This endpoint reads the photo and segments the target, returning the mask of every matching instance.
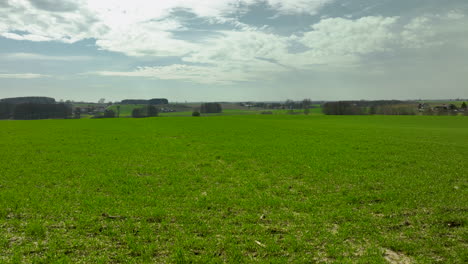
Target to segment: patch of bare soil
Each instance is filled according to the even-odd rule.
[[[410,264],[412,263],[411,259],[407,256],[401,253],[396,252],[389,249],[384,249],[384,257],[389,263],[394,264]]]

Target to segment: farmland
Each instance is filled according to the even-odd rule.
[[[0,121],[0,262],[11,263],[140,263],[144,262],[199,263],[239,262],[298,263],[468,263],[468,205],[468,118],[464,116],[352,116],[292,115],[276,114],[202,117],[165,117],[138,119]]]

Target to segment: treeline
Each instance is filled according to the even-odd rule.
[[[141,108],[136,108],[132,110],[132,117],[135,118],[153,117],[157,117],[159,114],[159,110],[153,105],[149,105]]]
[[[328,102],[322,105],[322,110],[324,114],[329,115],[414,115],[418,114],[429,115],[457,115],[460,113],[468,114],[468,113],[465,101],[459,108],[453,104],[433,107],[427,104],[422,104],[415,101],[408,101],[389,100],[385,101],[348,101]]]
[[[12,118],[14,112],[15,106],[14,104],[2,102],[0,100],[0,119],[8,119]]]
[[[140,99],[130,99],[122,100],[120,104],[141,104],[156,105],[165,104],[169,104],[169,102],[167,99],[163,98],[155,98],[153,99],[148,100]]]
[[[389,100],[387,101],[348,101],[328,102],[322,105],[322,109],[323,113],[327,115],[416,115],[418,112],[418,105],[416,102],[408,101]]]
[[[220,103],[204,103],[200,105],[200,108],[196,108],[192,113],[192,116],[197,117],[201,116],[201,113],[222,113],[222,107]]]
[[[301,101],[286,100],[284,103],[278,102],[245,102],[239,103],[240,106],[267,109],[290,109],[288,110],[306,109],[315,108],[314,104],[320,104],[323,102],[313,102],[309,99],[305,99]]]
[[[53,98],[47,97],[17,97],[13,98],[8,98],[0,99],[0,103],[13,104],[13,105],[20,104],[30,103],[41,104],[55,104],[56,102],[57,101]]]
[[[56,103],[55,99],[47,97],[18,97],[16,98],[10,98],[0,99],[0,119],[8,119],[27,120],[42,119],[59,118],[57,119],[70,118],[72,115],[72,109],[71,105],[63,103]]]
[[[323,113],[327,115],[359,115],[364,114],[363,108],[358,106],[355,104],[351,102],[339,101],[341,102],[328,102],[323,105],[322,108]]]
[[[63,103],[55,104],[31,103],[10,104],[0,102],[0,119],[8,119],[12,118],[18,120],[52,119],[53,118],[61,119],[70,118],[72,115],[72,106]]]
[[[217,103],[202,103],[200,107],[200,112],[203,113],[222,113],[222,108],[221,104]]]

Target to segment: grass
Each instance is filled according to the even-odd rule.
[[[414,263],[468,263],[467,238],[467,178],[468,118],[461,116],[341,116],[244,115],[240,116],[186,117],[165,117],[142,119],[0,121],[0,263],[133,263],[156,262],[183,263],[256,262],[279,263],[289,262],[302,263],[381,263],[410,261]]]
[[[263,111],[257,110],[252,110],[232,109],[225,109],[220,113],[203,113],[200,115],[205,116],[220,116],[239,115],[257,115],[261,113]],[[180,112],[177,112],[159,113],[159,116],[163,117],[172,116],[170,117],[177,116],[179,117],[184,116],[192,116],[192,111],[184,111]],[[277,114],[284,114],[284,112],[282,112],[276,111]]]

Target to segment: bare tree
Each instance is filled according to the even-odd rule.
[[[302,102],[302,106],[304,110],[304,114],[306,115],[310,114],[310,108],[312,104],[312,103],[310,99],[304,99]]]

